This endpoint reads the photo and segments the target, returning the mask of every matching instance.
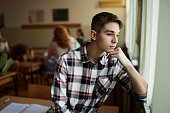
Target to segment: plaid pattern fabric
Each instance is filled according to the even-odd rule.
[[[72,50],[65,54],[60,57],[57,63],[56,69],[56,73],[52,87],[51,93],[52,95],[52,100],[54,104],[54,108],[56,113],[71,113],[69,112],[76,113],[97,113],[98,109],[105,101],[108,97],[117,82],[120,82],[123,88],[127,90],[129,92],[133,92],[133,94],[135,94],[133,90],[132,89],[130,80],[129,76],[128,76],[125,68],[121,65],[119,61],[115,58],[113,62],[109,62],[107,58],[109,54],[105,53],[103,57],[100,58],[99,62],[95,64],[88,59],[87,53],[86,46],[74,50]],[[138,95],[138,99],[142,99],[146,97],[142,95]]]

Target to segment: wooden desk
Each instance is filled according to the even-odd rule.
[[[46,106],[51,106],[52,105],[52,101],[50,100],[35,99],[31,98],[22,97],[10,96],[5,96],[1,98],[0,99],[0,110],[1,110],[11,103],[13,102],[17,103],[30,104],[38,104]],[[4,101],[8,98],[11,99],[5,104],[4,105]]]
[[[32,73],[35,71],[39,70],[41,65],[43,64],[40,62],[19,62],[19,72],[25,74],[30,74],[31,76],[31,83],[33,83],[33,78]]]
[[[119,113],[119,107],[117,106],[106,106],[104,105],[99,108],[99,113]]]
[[[15,93],[17,97],[18,93],[16,82],[16,76],[17,72],[6,72],[5,75],[0,77],[0,86],[4,85],[12,81],[14,82],[14,83]]]
[[[52,101],[50,100],[35,99],[22,97],[10,96],[5,96],[1,98],[0,99],[0,110],[1,110],[11,103],[13,102],[17,103],[30,104],[38,104],[46,106],[50,106],[52,105]],[[99,108],[99,113],[118,113],[119,107],[113,106],[103,106]],[[8,98],[11,99],[5,104],[4,105],[4,101]]]

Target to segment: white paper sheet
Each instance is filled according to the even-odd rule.
[[[0,113],[46,113],[46,112],[48,109],[48,107],[36,104],[30,104],[32,105],[28,104],[24,104],[16,103],[12,103],[10,104],[2,110],[1,109]]]

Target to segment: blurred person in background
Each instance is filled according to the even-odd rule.
[[[11,48],[11,58],[12,56],[13,60],[24,61],[33,61],[34,57],[34,53],[33,49],[29,47],[25,44],[21,43],[19,43],[17,44]]]
[[[78,29],[77,32],[77,40],[80,44],[82,47],[84,44],[84,34],[82,30],[83,29]]]
[[[7,53],[8,55],[10,51],[9,47],[8,42],[2,35],[1,29],[0,31],[0,55],[3,53]]]
[[[54,32],[54,36],[52,40],[49,45],[47,52],[47,60],[45,64],[45,67],[46,71],[50,71],[54,72],[55,70],[56,62],[60,56],[71,49],[72,49],[71,46],[70,41],[70,37],[66,27],[59,25],[55,28]]]
[[[19,43],[20,44],[16,44],[16,45],[12,47],[11,52],[11,56],[13,60],[23,61],[27,61],[29,59],[29,55],[27,54],[29,54],[29,50],[27,46],[25,44]]]
[[[33,49],[34,48],[28,47],[28,60],[31,61],[35,61],[36,60],[35,57],[35,53]]]
[[[70,38],[71,48],[74,49],[81,47],[80,46],[79,42],[73,37],[72,37],[69,29],[67,27],[68,34],[69,32]]]

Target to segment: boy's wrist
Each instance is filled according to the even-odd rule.
[[[127,62],[124,66],[126,69],[130,68],[134,68],[133,64],[129,61],[128,60],[128,64]]]

